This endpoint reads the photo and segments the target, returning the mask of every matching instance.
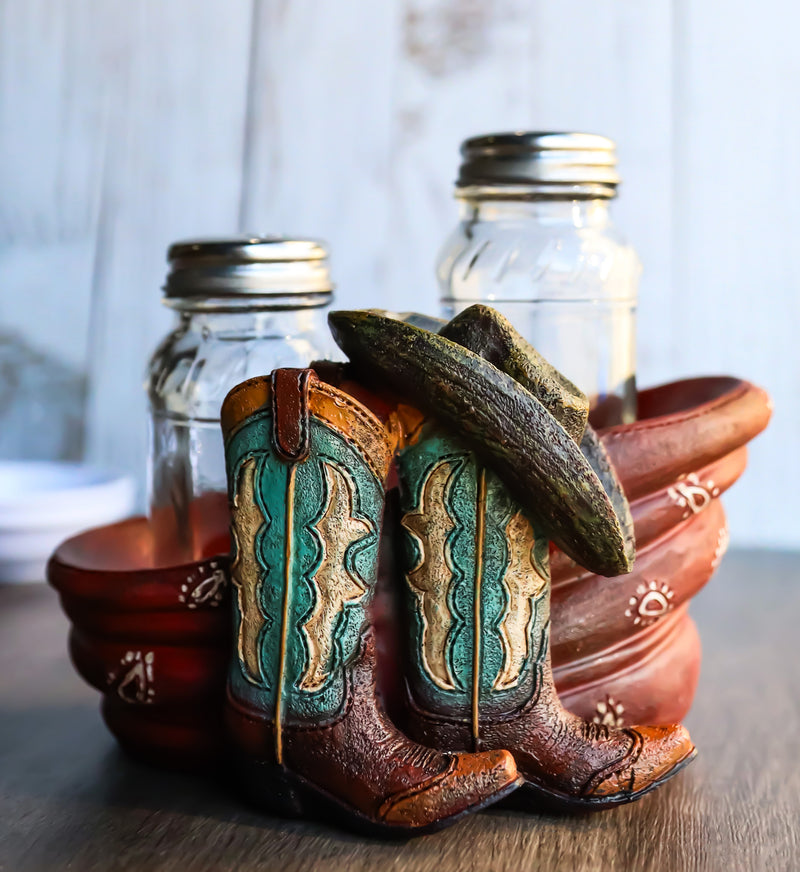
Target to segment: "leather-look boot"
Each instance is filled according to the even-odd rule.
[[[514,796],[531,802],[601,809],[633,800],[670,778],[695,755],[688,733],[681,726],[614,729],[582,720],[562,709],[554,688],[549,653],[549,542],[514,501],[501,480],[448,432],[428,422],[416,441],[398,455],[402,518],[407,550],[406,595],[410,620],[407,701],[409,734],[432,747],[449,750],[509,748],[527,784]]]
[[[276,370],[270,378],[253,379],[238,386],[227,396],[222,412],[232,514],[235,645],[228,679],[226,725],[236,751],[237,773],[252,798],[281,815],[331,816],[347,825],[378,834],[414,834],[439,828],[510,793],[520,783],[511,754],[502,750],[471,754],[440,753],[412,742],[391,725],[376,697],[374,646],[368,613],[375,582],[385,480],[394,450],[386,428],[375,415],[349,395],[317,379],[312,370]]]

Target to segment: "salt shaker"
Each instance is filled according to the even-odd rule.
[[[487,303],[504,314],[533,346],[589,396],[596,426],[630,422],[636,418],[635,354],[635,319],[640,263],[634,250],[613,223],[608,207],[620,182],[616,167],[615,143],[604,137],[592,134],[527,132],[480,136],[466,140],[461,147],[462,161],[455,192],[460,205],[460,222],[444,244],[437,265],[443,315],[449,318],[476,302]]]
[[[168,251],[169,270],[162,301],[176,312],[177,324],[156,349],[149,363],[146,385],[150,410],[150,440],[148,482],[150,513],[159,541],[173,559],[198,559],[220,545],[212,536],[227,527],[226,473],[219,418],[221,403],[230,389],[247,378],[267,374],[277,367],[303,367],[334,352],[325,317],[333,294],[326,247],[317,240],[276,237],[244,237],[240,238],[189,240],[173,244]]]

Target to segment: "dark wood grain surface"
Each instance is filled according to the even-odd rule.
[[[730,555],[692,608],[705,644],[700,690],[687,723],[701,754],[689,769],[660,791],[629,807],[584,817],[531,816],[505,811],[484,812],[443,833],[396,845],[360,839],[323,826],[271,819],[252,811],[219,787],[198,778],[160,772],[125,758],[105,730],[97,709],[98,696],[71,671],[65,648],[67,625],[53,592],[42,586],[0,589],[0,869],[10,872],[33,870],[181,870],[394,870],[592,870],[800,870],[800,555],[749,552]]]

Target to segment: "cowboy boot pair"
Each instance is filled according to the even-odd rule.
[[[549,637],[550,578],[548,537],[520,506],[497,475],[485,466],[461,441],[430,420],[398,457],[406,564],[405,587],[410,627],[407,678],[407,730],[412,737],[432,747],[451,750],[509,748],[526,783],[515,796],[535,805],[554,805],[600,809],[636,800],[679,771],[696,754],[688,734],[681,726],[614,729],[582,720],[563,709],[555,691],[551,669]]]
[[[376,695],[374,643],[370,617],[384,499],[384,486],[395,446],[380,418],[348,394],[319,380],[312,370],[276,370],[270,378],[253,379],[238,386],[227,397],[222,410],[232,518],[235,649],[229,671],[225,716],[239,778],[255,801],[282,815],[331,816],[347,825],[376,834],[414,834],[436,829],[509,794],[520,783],[512,756],[503,750],[461,754],[439,752],[412,742],[390,723]]]

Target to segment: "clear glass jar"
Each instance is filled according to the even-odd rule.
[[[146,385],[150,409],[148,492],[150,513],[162,558],[195,560],[219,547],[219,538],[227,529],[227,484],[219,416],[222,402],[230,389],[247,378],[267,374],[277,367],[303,367],[335,353],[325,317],[332,298],[325,247],[315,241],[256,237],[230,240],[202,240],[177,243],[168,250],[171,269],[167,279],[164,302],[177,312],[177,324],[156,349],[148,365]]]
[[[585,134],[516,133],[477,137],[462,144],[463,161],[455,193],[460,203],[460,222],[442,248],[437,265],[443,315],[448,318],[477,302],[487,303],[503,313],[534,347],[590,397],[595,425],[602,426],[632,421],[636,416],[635,355],[635,319],[640,263],[634,250],[613,224],[608,207],[619,183],[613,142],[603,137]]]

